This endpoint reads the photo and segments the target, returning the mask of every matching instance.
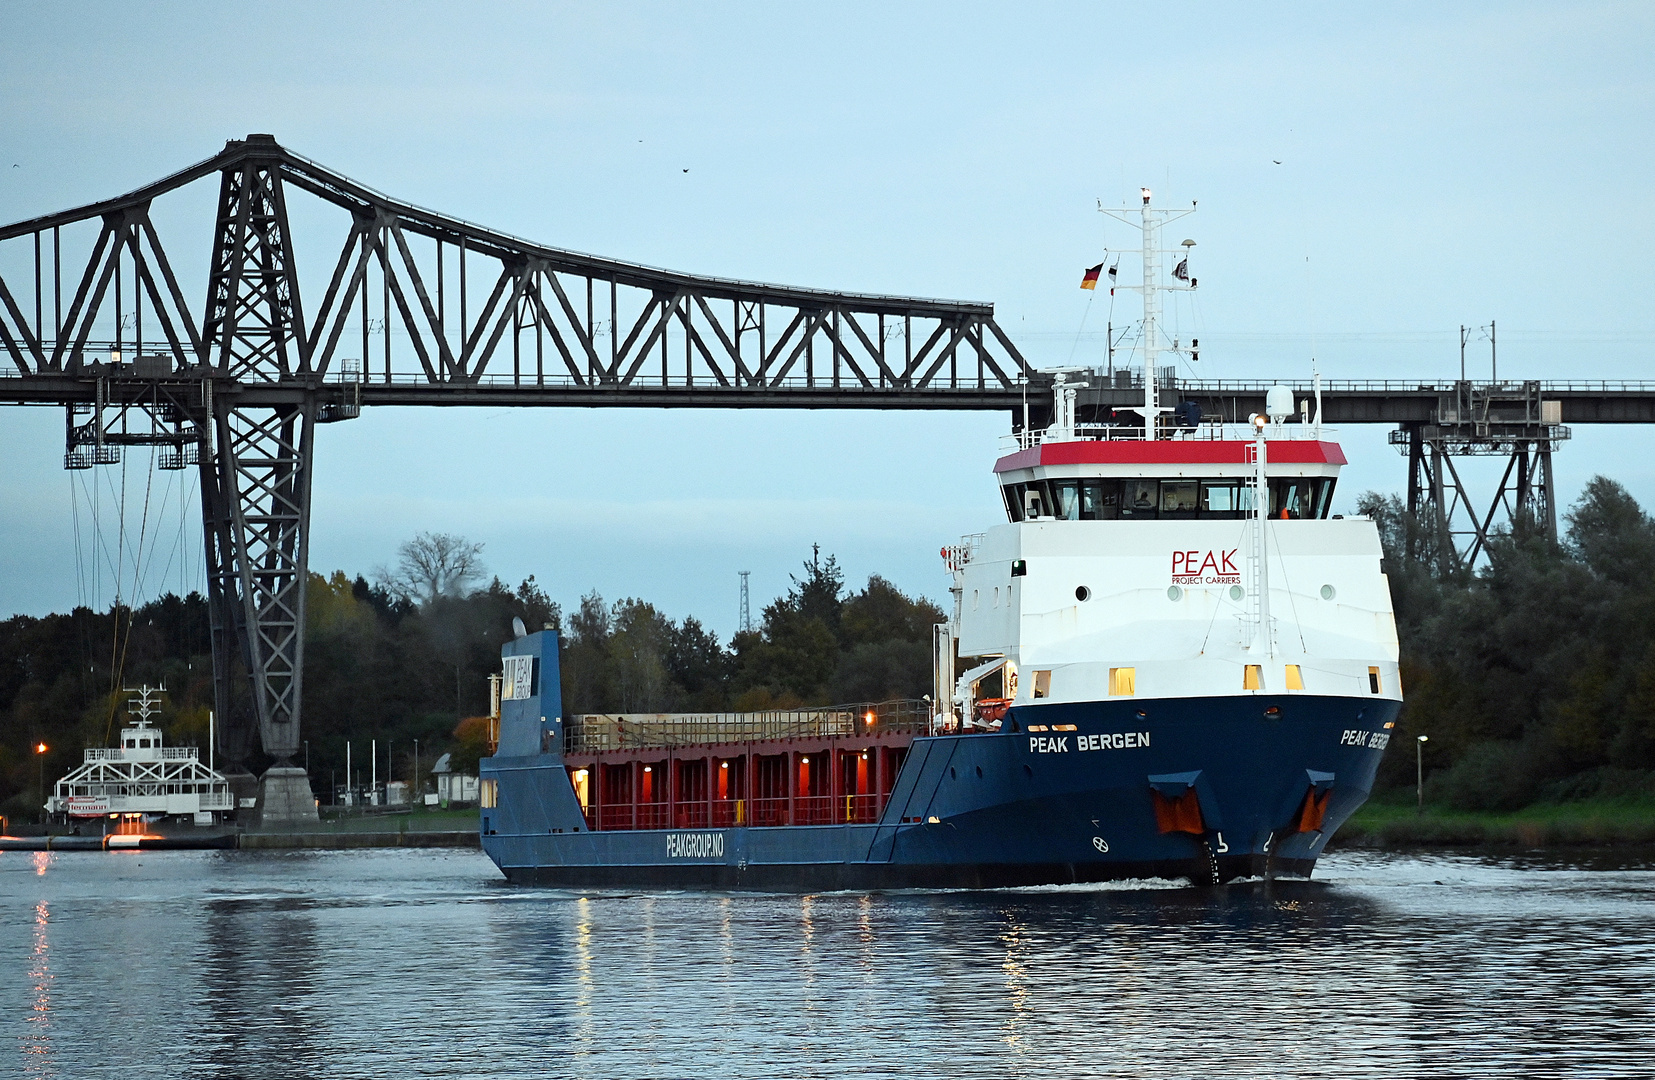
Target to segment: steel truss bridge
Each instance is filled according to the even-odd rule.
[[[248,135],[213,157],[116,199],[0,227],[0,403],[64,407],[67,469],[118,463],[126,446],[156,446],[159,469],[199,469],[220,747],[232,773],[245,774],[255,743],[276,763],[265,784],[299,752],[314,426],[358,417],[364,405],[438,405],[1005,410],[1016,428],[1049,423],[1053,375],[1034,370],[995,319],[992,304],[826,291],[695,276],[543,246],[390,198],[282,147],[269,135]],[[1501,511],[1555,525],[1549,456],[1571,423],[1655,423],[1655,384],[1451,384],[1327,382],[1323,394],[1327,423],[1393,423],[1410,461],[1409,506],[1438,526],[1437,559],[1475,561]],[[216,176],[218,188],[206,251],[204,303],[190,304],[153,213],[154,202]],[[1238,420],[1263,409],[1267,383],[1195,382],[1172,387],[1210,416]],[[1487,513],[1473,507],[1452,459],[1470,452],[1507,454],[1507,476]],[[1141,400],[1141,389],[1121,377],[1089,379],[1077,398],[1082,416],[1100,420]],[[331,261],[301,275],[302,258],[338,251]],[[272,801],[309,808],[308,787]]]

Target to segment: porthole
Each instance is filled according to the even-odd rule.
[[[1000,595],[1000,591],[999,587],[995,587],[992,592],[992,605],[997,608],[999,605]]]
[[[972,605],[974,611],[979,607],[980,601],[980,590],[973,590]]]
[[[1167,593],[1168,598],[1173,601],[1178,601],[1182,599],[1184,592],[1180,586],[1173,585],[1168,588]]]
[[[975,767],[975,771],[978,778],[982,778],[983,774],[982,768],[980,765]]]
[[[1330,584],[1324,584],[1319,591],[1322,598],[1327,601],[1332,601],[1336,595],[1336,589]]]
[[[1229,590],[1229,595],[1232,600],[1239,601],[1245,596],[1245,590],[1239,585],[1232,585]]]
[[[1084,602],[1089,600],[1091,594],[1090,589],[1086,586],[1082,585],[1075,588],[1075,596],[1077,601]]]
[[[952,766],[950,769],[950,775],[951,779],[957,779],[957,774],[955,769]]]

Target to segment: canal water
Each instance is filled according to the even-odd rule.
[[[1655,1073],[1655,879],[1654,860],[1607,856],[1597,863],[1333,853],[1311,883],[1243,884],[1206,892],[1148,882],[1129,887],[813,896],[563,892],[510,887],[476,852],[387,850],[343,853],[0,853],[0,1075],[27,1077],[939,1077],[1236,1077],[1536,1075],[1649,1076]]]

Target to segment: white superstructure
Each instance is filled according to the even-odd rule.
[[[1111,700],[1293,694],[1399,700],[1398,644],[1377,529],[1370,519],[1329,517],[1332,492],[1345,456],[1309,409],[1282,386],[1271,389],[1264,415],[1244,425],[1163,423],[1154,358],[1170,349],[1156,338],[1157,292],[1195,286],[1180,263],[1172,286],[1157,281],[1159,223],[1143,191],[1145,325],[1143,426],[1094,426],[1086,430],[1075,421],[1074,385],[1056,380],[1053,426],[1043,432],[1021,431],[995,467],[1009,521],[945,550],[954,600],[951,623],[938,634],[938,727],[995,727],[1007,707]],[[950,685],[955,655],[967,671]]]
[[[161,731],[149,725],[148,716],[155,712],[155,689],[146,686],[135,692],[141,696],[132,703],[139,719],[122,729],[117,747],[85,749],[82,765],[58,781],[44,807],[49,814],[66,818],[94,818],[115,815],[190,816],[198,823],[212,823],[215,814],[229,812],[236,807],[227,779],[200,761],[196,747],[165,747]]]

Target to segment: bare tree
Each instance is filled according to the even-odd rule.
[[[423,606],[443,597],[462,598],[485,573],[480,555],[484,545],[453,534],[422,532],[399,547],[397,564],[394,571],[381,567],[375,572],[376,580],[390,592]]]

